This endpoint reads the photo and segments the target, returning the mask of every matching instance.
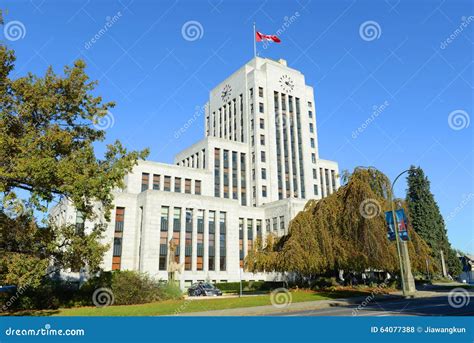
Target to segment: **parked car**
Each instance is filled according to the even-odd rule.
[[[191,285],[188,289],[188,295],[191,296],[222,296],[222,291],[217,288],[211,284],[209,283],[199,282]]]

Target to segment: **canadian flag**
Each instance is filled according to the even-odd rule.
[[[272,41],[276,43],[281,43],[281,41],[278,36],[274,35],[267,35],[263,34],[260,32],[256,31],[256,40],[257,42],[264,41]]]

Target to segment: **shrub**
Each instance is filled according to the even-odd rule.
[[[278,288],[285,287],[285,282],[269,281],[242,281],[242,290],[245,292],[258,292],[269,291]],[[240,293],[240,282],[229,282],[227,283],[216,283],[215,286],[225,293]]]
[[[317,290],[340,286],[335,277],[319,277],[317,278],[311,282],[310,287],[313,290]]]

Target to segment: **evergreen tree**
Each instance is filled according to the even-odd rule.
[[[441,271],[441,251],[443,251],[448,271],[451,275],[456,276],[461,272],[461,264],[450,244],[448,239],[444,221],[433,195],[430,190],[430,182],[420,167],[411,166],[407,177],[408,187],[406,200],[409,214],[410,221],[414,229],[424,240],[430,246],[432,256],[440,271]]]

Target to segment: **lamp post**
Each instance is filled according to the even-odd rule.
[[[401,254],[401,244],[399,235],[398,231],[398,227],[395,210],[394,197],[394,186],[396,182],[399,178],[400,176],[409,171],[410,170],[405,170],[396,177],[392,183],[391,187],[390,198],[391,207],[392,211],[392,215],[394,226],[396,241],[398,258],[399,260],[401,279],[402,284],[403,296],[406,296],[407,294],[406,288],[405,273],[403,264],[403,260]]]

